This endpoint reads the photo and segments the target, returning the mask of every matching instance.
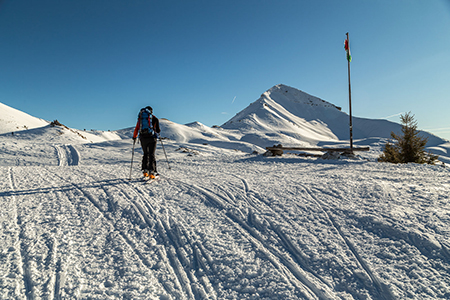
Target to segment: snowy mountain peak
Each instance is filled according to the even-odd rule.
[[[278,144],[294,147],[309,147],[323,145],[349,145],[349,116],[335,105],[297,89],[279,83],[262,94],[260,98],[241,111],[223,125],[221,128],[240,132],[241,136],[240,140],[263,148]],[[391,132],[400,132],[402,125],[386,120],[378,120],[353,117],[353,137],[356,143],[360,142],[365,145],[363,141],[373,137],[377,140],[390,138]],[[448,145],[444,140],[423,131],[424,136],[429,138],[427,146],[437,154],[443,156],[447,156]]]
[[[271,99],[276,102],[282,105],[286,102],[290,102],[302,104],[306,104],[312,106],[318,106],[325,107],[334,108],[340,111],[342,109],[334,105],[317,97],[313,96],[295,88],[282,84],[278,84],[267,91],[261,95],[261,99]]]
[[[339,108],[332,104],[321,99],[308,94],[300,90],[281,84],[279,84],[266,91],[261,97],[224,124],[221,126],[226,129],[237,129],[244,133],[242,140],[253,143],[261,147],[264,147],[280,143],[284,145],[307,146],[315,145],[320,141],[334,141],[339,140],[331,125],[335,125],[329,120],[335,120],[345,115]]]
[[[263,122],[268,122],[278,124],[278,119],[284,119],[291,123],[297,124],[298,122],[303,123],[298,119],[308,120],[323,119],[323,115],[338,114],[343,114],[341,108],[319,98],[306,93],[300,90],[281,84],[273,87],[262,94],[260,98],[251,104],[223,125],[223,127],[236,129],[236,124],[253,123],[256,117]]]

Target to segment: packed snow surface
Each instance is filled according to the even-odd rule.
[[[0,102],[0,134],[5,133],[24,130],[29,129],[41,127],[45,126],[49,124],[49,122],[32,116],[23,112],[8,106]]]
[[[354,157],[329,160],[286,154],[281,157],[264,157],[262,141],[270,137],[311,145],[344,145],[345,141],[330,123],[332,116],[342,114],[335,106],[311,97],[311,118],[289,106],[293,99],[298,102],[303,92],[289,91],[299,96],[285,101],[269,92],[266,110],[270,108],[269,114],[249,106],[250,113],[241,113],[222,127],[210,128],[197,122],[184,125],[161,119],[163,139],[158,143],[157,160],[160,180],[152,182],[142,181],[140,170],[141,148],[136,144],[132,165],[132,128],[113,132],[85,132],[61,126],[48,126],[0,135],[0,299],[378,299],[450,299],[450,171],[442,162],[435,166],[411,164],[396,165],[376,162],[386,138],[382,136],[358,136],[357,145],[370,145],[371,149]],[[435,148],[445,154],[449,143],[436,137]],[[258,121],[260,132],[246,125]]]
[[[379,299],[448,299],[450,295],[450,206],[449,202],[450,180],[448,169],[439,166],[395,165],[358,160],[325,160],[294,157],[267,158],[257,155],[217,153],[213,156],[190,155],[174,149],[179,146],[166,140],[166,151],[170,152],[170,171],[159,148],[158,153],[159,171],[163,174],[158,182],[149,183],[141,182],[137,162],[129,180],[130,166],[124,157],[117,163],[96,163],[95,151],[92,159],[84,156],[89,151],[83,151],[78,166],[69,155],[65,166],[21,166],[1,167],[0,264],[0,298],[5,299]],[[113,148],[108,150],[119,156],[121,151]]]

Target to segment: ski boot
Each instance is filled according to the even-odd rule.
[[[160,176],[159,175],[157,172],[151,172],[149,176],[150,179],[155,179]]]

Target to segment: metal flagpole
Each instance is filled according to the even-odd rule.
[[[348,32],[346,33],[347,39],[347,45],[348,49],[346,49],[347,51],[348,71],[348,75],[349,95],[349,114],[350,138],[350,150],[352,154],[353,152],[353,136],[352,129],[353,131],[352,118],[352,114],[351,95],[351,89],[350,70],[350,49],[349,34]]]

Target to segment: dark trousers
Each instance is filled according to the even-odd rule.
[[[157,140],[155,137],[151,136],[146,136],[142,135],[140,138],[141,146],[143,150],[142,166],[142,170],[147,170],[151,172],[157,172],[156,164],[156,160],[155,151],[156,153]]]

